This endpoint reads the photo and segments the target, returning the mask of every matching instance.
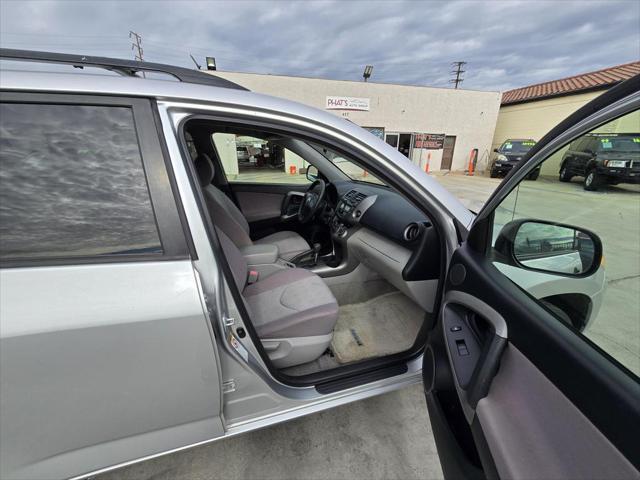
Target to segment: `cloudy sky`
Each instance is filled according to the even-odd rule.
[[[375,65],[371,81],[449,87],[450,63],[459,60],[468,61],[462,89],[504,90],[581,73],[640,59],[640,1],[470,1],[454,2],[383,1],[319,2],[237,1],[233,2],[203,1],[26,1],[0,0],[0,43],[2,47],[46,50],[132,58],[129,29],[142,34],[145,60],[191,66],[190,53],[203,64],[205,55],[215,56],[220,69],[226,70],[359,80],[365,64]]]

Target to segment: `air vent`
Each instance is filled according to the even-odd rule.
[[[366,195],[355,190],[350,190],[343,198],[348,199],[350,204],[355,205],[359,204],[360,202],[366,198]]]
[[[421,232],[420,224],[415,223],[411,223],[404,229],[403,236],[404,240],[408,242],[412,242],[418,238]]]

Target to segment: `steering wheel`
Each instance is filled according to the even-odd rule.
[[[324,180],[320,179],[316,179],[308,188],[300,205],[298,213],[298,221],[303,224],[309,222],[313,217],[324,200],[326,185]]]

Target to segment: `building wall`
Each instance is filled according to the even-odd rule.
[[[231,80],[254,91],[285,98],[325,110],[326,96],[366,97],[370,99],[370,111],[351,111],[327,110],[337,115],[342,116],[361,126],[372,127],[383,127],[386,132],[414,132],[452,135],[457,137],[451,170],[465,170],[471,149],[478,148],[480,164],[489,154],[499,109],[501,94],[497,92],[489,92],[384,84],[369,82],[344,81],[216,71],[216,75]],[[415,150],[412,160],[424,167],[431,152],[430,170],[439,170],[443,150],[422,151]]]
[[[530,138],[538,141],[549,131],[568,116],[604,92],[598,91],[523,103],[514,105],[507,105],[500,108],[491,149],[497,148],[506,140],[510,138]],[[544,163],[541,171],[541,175],[557,175],[559,170],[559,164],[566,147],[555,154]]]

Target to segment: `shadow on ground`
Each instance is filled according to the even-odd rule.
[[[433,438],[421,384],[405,389],[336,408],[289,422],[138,464],[97,477],[96,480],[148,480],[262,479],[423,479],[442,479],[442,474]]]

